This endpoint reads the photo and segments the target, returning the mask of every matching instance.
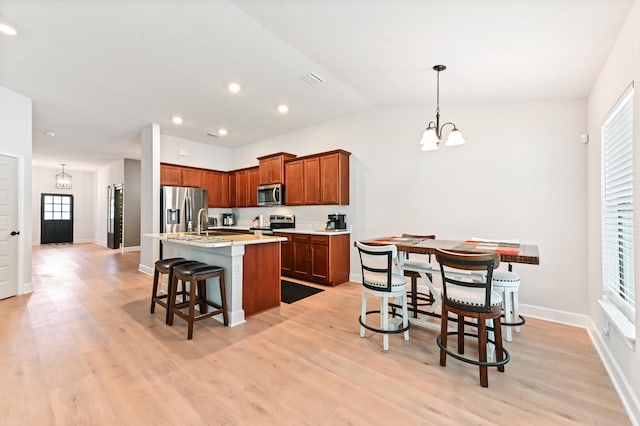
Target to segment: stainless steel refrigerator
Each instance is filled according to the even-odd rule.
[[[163,186],[161,190],[161,232],[165,233],[186,232],[190,226],[192,231],[196,231],[198,226],[198,213],[201,208],[208,209],[208,194],[207,190],[196,188]],[[207,224],[203,216],[203,225],[206,229]]]

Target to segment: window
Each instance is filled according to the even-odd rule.
[[[634,90],[632,85],[625,93],[606,118],[602,128],[602,242],[603,300],[615,306],[624,316],[626,321],[634,323],[635,311],[634,251],[633,228],[634,210],[633,187],[633,106]]]
[[[45,221],[50,220],[71,220],[71,196],[59,195],[43,195],[43,218]]]

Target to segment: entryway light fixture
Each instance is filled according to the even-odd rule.
[[[66,164],[61,164],[62,168],[62,172],[55,175],[55,187],[59,189],[71,189],[72,187],[72,176],[64,171],[64,168]]]
[[[421,141],[420,139],[421,150],[426,151],[433,151],[438,149],[442,136],[442,132],[445,126],[450,125],[453,127],[445,141],[444,146],[455,146],[464,144],[465,141],[462,135],[453,122],[447,122],[440,126],[439,95],[439,74],[446,69],[446,65],[436,65],[432,67],[437,73],[437,96],[436,121],[430,121],[427,128],[424,132]]]

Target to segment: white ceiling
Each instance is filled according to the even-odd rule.
[[[626,17],[633,0],[228,0],[0,0],[0,21],[8,22],[20,32],[15,38],[0,33],[0,84],[33,99],[33,164],[42,165],[68,164],[68,170],[94,168],[122,158],[139,158],[138,132],[151,123],[159,123],[164,134],[229,147],[243,145],[375,106],[435,103],[435,64],[446,64],[448,69],[441,74],[441,102],[477,102],[586,97]],[[300,78],[311,71],[326,81],[313,87]],[[245,89],[234,95],[225,90],[229,81],[239,81]],[[230,135],[213,139],[205,133],[226,127]],[[286,116],[274,111],[282,101],[292,108]],[[175,113],[186,120],[180,127],[170,122]],[[56,137],[44,136],[46,130],[54,130]]]

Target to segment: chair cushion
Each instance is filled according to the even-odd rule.
[[[167,273],[171,267],[177,264],[182,262],[186,262],[184,258],[179,257],[177,258],[173,258],[161,259],[155,262],[155,267],[158,271],[163,273]]]
[[[199,269],[208,266],[207,264],[200,262],[194,262],[192,263],[188,263],[181,265],[179,265],[174,268],[174,272],[175,276],[187,278],[192,276],[191,275]]]
[[[210,265],[205,265],[196,269],[191,273],[194,275],[205,275],[213,273],[224,272],[224,268],[218,266]]]
[[[492,278],[492,285],[500,287],[514,287],[520,285],[520,276],[517,274],[512,272],[500,270],[494,270]]]
[[[363,282],[368,285],[374,287],[379,287],[383,289],[387,287],[387,274],[376,273],[368,271],[364,271]],[[402,286],[406,286],[407,281],[404,276],[396,273],[392,273],[391,278],[391,286],[392,290],[399,290]]]
[[[485,298],[485,288],[479,288],[456,286],[447,286],[447,298],[452,301],[457,303],[475,306],[484,306]],[[497,306],[502,304],[502,297],[501,293],[492,290],[491,295],[491,299],[490,306]]]

